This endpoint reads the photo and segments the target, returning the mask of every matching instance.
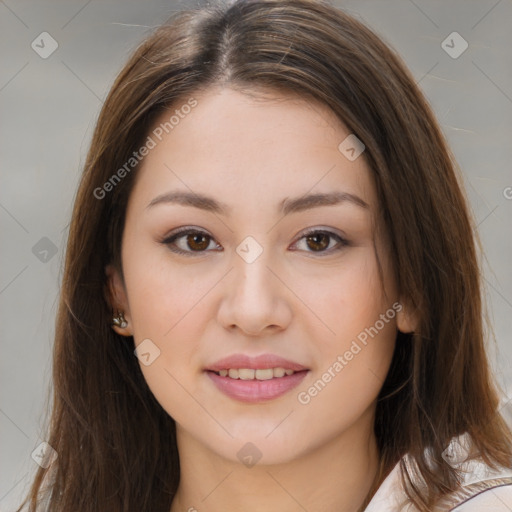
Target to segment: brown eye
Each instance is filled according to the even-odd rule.
[[[210,239],[208,235],[198,233],[196,234],[190,234],[186,236],[186,242],[190,248],[194,251],[200,251],[204,250],[208,247]]]
[[[169,247],[170,250],[176,253],[188,255],[193,255],[193,253],[202,254],[207,250],[213,240],[211,236],[201,231],[190,229],[184,229],[165,238],[161,243]]]
[[[317,232],[317,233],[307,236],[306,239],[309,247],[315,251],[319,250],[323,250],[329,246],[329,242],[330,236],[325,233],[321,232]]]
[[[316,253],[320,256],[331,254],[344,248],[349,245],[348,241],[336,233],[330,231],[314,229],[316,230],[311,230],[303,235],[296,243],[297,246],[302,240],[305,240],[305,247],[303,250],[310,253]],[[332,240],[336,243],[331,244]]]

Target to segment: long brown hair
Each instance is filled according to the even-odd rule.
[[[368,28],[327,2],[312,0],[243,0],[179,12],[155,31],[137,49],[115,81],[100,114],[85,165],[72,216],[56,328],[53,373],[53,406],[47,442],[58,452],[58,459],[46,470],[39,468],[27,502],[34,511],[37,503],[48,503],[48,511],[169,511],[180,477],[174,422],[152,396],[133,353],[133,338],[128,342],[111,329],[112,312],[105,294],[105,265],[113,262],[122,273],[120,251],[127,201],[136,176],[137,164],[105,192],[105,185],[143,143],[156,118],[167,109],[215,85],[225,85],[243,91],[266,89],[296,94],[328,106],[365,145],[364,157],[372,173],[379,199],[381,214],[389,237],[399,291],[416,312],[420,323],[414,334],[398,334],[393,360],[377,404],[375,428],[381,459],[381,471],[372,493],[389,471],[407,453],[413,465],[401,465],[409,497],[421,511],[430,510],[437,499],[458,487],[458,472],[441,457],[452,437],[467,432],[484,460],[491,465],[510,466],[512,455],[510,431],[498,413],[499,402],[485,353],[479,270],[472,223],[457,177],[457,167],[428,104],[399,57]],[[416,484],[420,476],[426,485]]]

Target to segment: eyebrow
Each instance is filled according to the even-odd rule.
[[[277,212],[286,215],[324,206],[330,206],[345,203],[350,203],[365,209],[369,208],[369,204],[356,195],[345,192],[338,191],[336,192],[311,194],[297,197],[292,199],[288,198],[283,199],[278,205]],[[146,210],[160,204],[166,204],[170,203],[179,204],[185,206],[190,206],[221,215],[229,215],[233,209],[226,204],[218,201],[213,198],[197,193],[182,191],[172,191],[160,195],[156,197],[147,205]]]

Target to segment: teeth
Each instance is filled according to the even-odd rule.
[[[219,370],[218,374],[223,377],[228,377],[233,379],[248,380],[269,380],[273,378],[280,378],[291,375],[296,372],[290,369],[285,369],[281,367],[275,367],[277,368],[261,369],[227,369]]]
[[[268,380],[273,378],[274,376],[274,372],[272,368],[268,369],[257,369],[255,372],[255,376],[257,380]]]
[[[238,378],[242,380],[253,380],[255,376],[255,370],[253,369],[239,369],[238,372]],[[231,369],[230,372],[231,374]]]
[[[273,369],[273,376],[278,378],[283,377],[286,373],[286,372],[283,368],[279,367]],[[290,369],[289,371],[293,373],[292,369],[291,371]]]

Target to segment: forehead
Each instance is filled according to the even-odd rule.
[[[324,105],[298,96],[269,91],[246,94],[227,88],[215,88],[183,99],[161,114],[148,133],[152,147],[142,161],[138,171],[133,200],[149,202],[156,196],[168,190],[183,190],[216,196],[226,203],[262,208],[267,202],[276,204],[285,197],[309,193],[324,193],[335,189],[360,196],[369,204],[375,203],[373,183],[363,155],[353,161],[347,158],[339,148],[351,134],[345,125]]]

